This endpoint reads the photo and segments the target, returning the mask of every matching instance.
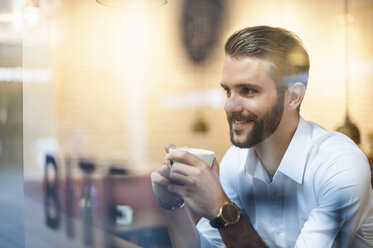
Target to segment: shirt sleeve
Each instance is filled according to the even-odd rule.
[[[241,204],[238,197],[237,191],[234,187],[234,180],[232,180],[231,171],[232,173],[232,167],[236,166],[239,162],[235,153],[236,151],[234,147],[231,147],[227,152],[223,158],[220,164],[220,178],[222,186],[225,192],[229,199],[235,203],[240,209],[242,204]],[[215,228],[211,227],[209,220],[205,219],[206,218],[201,218],[197,225],[197,229],[199,232],[201,243],[200,248],[209,248],[211,247],[216,248],[224,248],[226,247],[220,235],[219,231]]]
[[[228,151],[226,155],[224,156],[220,165],[220,181],[225,193],[232,202],[233,202],[242,210],[243,207],[238,194],[239,190],[238,184],[240,183],[236,176],[239,174],[242,164],[246,159],[247,153],[239,154],[237,148],[232,146]]]
[[[200,239],[200,247],[203,248],[225,248],[225,246],[218,230],[210,226],[209,222],[206,218],[201,218],[197,225],[197,229],[199,233]]]
[[[370,199],[372,194],[369,164],[364,156],[359,153],[351,153],[342,156],[337,159],[331,164],[323,169],[314,180],[316,196],[318,200],[318,207],[312,210],[307,221],[306,221],[296,242],[295,247],[303,248],[322,247],[326,248],[331,247],[350,247],[360,226],[367,215],[368,204],[372,204]]]

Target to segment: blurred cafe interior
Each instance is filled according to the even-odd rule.
[[[164,145],[171,142],[179,146],[198,147],[214,151],[219,162],[230,145],[229,130],[223,108],[226,94],[219,87],[224,53],[223,46],[226,38],[233,32],[246,26],[267,25],[285,27],[299,35],[310,55],[311,64],[309,84],[300,112],[304,118],[318,123],[329,130],[337,130],[349,134],[370,159],[373,154],[373,0],[264,0],[260,1],[242,0],[0,0],[0,247],[131,247],[162,248],[171,247],[165,220],[151,189],[150,174],[158,166],[165,153]]]

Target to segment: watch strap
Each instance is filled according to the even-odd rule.
[[[220,229],[226,226],[225,225],[225,224],[223,220],[219,217],[215,218],[210,220],[210,225],[215,228]]]
[[[183,199],[182,199],[175,205],[171,206],[163,202],[158,198],[158,201],[159,205],[162,209],[169,210],[174,210],[179,209],[183,207],[184,207],[185,203]]]

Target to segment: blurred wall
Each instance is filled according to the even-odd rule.
[[[12,1],[2,0],[0,3],[0,246],[3,248],[24,247],[25,243],[24,232],[24,214],[23,153],[23,130],[22,101],[23,97],[22,80],[22,42],[22,34],[19,23],[13,22],[10,15],[16,7],[16,3]]]
[[[33,148],[40,137],[62,157],[87,158],[97,161],[103,165],[115,163],[141,173],[147,173],[158,165],[164,154],[163,145],[169,141],[181,146],[186,145],[214,150],[219,161],[230,146],[227,123],[223,107],[222,92],[216,88],[220,82],[221,67],[224,59],[223,45],[226,38],[237,29],[252,25],[270,25],[288,28],[300,36],[309,52],[311,61],[311,70],[309,84],[301,112],[305,119],[315,121],[331,131],[344,123],[345,108],[344,63],[344,34],[342,17],[343,1],[269,0],[259,1],[227,0],[227,13],[224,20],[223,35],[204,64],[196,65],[189,60],[180,38],[180,20],[182,0],[171,0],[163,7],[141,10],[118,9],[99,5],[93,0],[50,1],[41,1],[41,8],[45,10],[39,26],[39,44],[27,46],[24,60],[30,68],[38,64],[53,71],[52,79],[46,85],[29,84],[25,92],[26,115],[30,118],[35,114],[46,111],[40,125],[27,130],[32,134],[26,142]],[[350,26],[350,59],[351,63],[350,110],[352,120],[359,127],[362,138],[361,148],[368,154],[369,148],[368,133],[373,131],[372,105],[373,79],[373,34],[370,27],[373,22],[373,0],[352,1],[350,9],[355,21]],[[38,174],[36,153],[28,152],[26,171]],[[208,133],[195,133],[191,127],[202,117],[208,125]],[[41,105],[35,98],[46,100]],[[58,148],[50,140],[56,140]]]

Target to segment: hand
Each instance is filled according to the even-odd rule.
[[[181,196],[172,192],[170,192],[167,188],[170,183],[171,185],[171,182],[169,178],[170,172],[170,161],[165,158],[162,161],[162,165],[156,170],[151,174],[151,178],[153,191],[156,196],[160,200],[167,205],[172,206],[174,206],[182,200]],[[167,144],[165,147],[166,152],[168,153],[169,149],[175,146],[172,144]]]
[[[191,209],[200,216],[210,219],[215,218],[224,202],[228,200],[228,198],[225,194],[221,185],[219,177],[219,165],[215,157],[211,169],[206,163],[190,153],[185,151],[174,151],[165,156],[167,160],[175,160],[170,170],[169,179],[171,180],[171,184],[169,183],[167,187],[169,191],[181,196]],[[183,163],[175,161],[183,161]]]

